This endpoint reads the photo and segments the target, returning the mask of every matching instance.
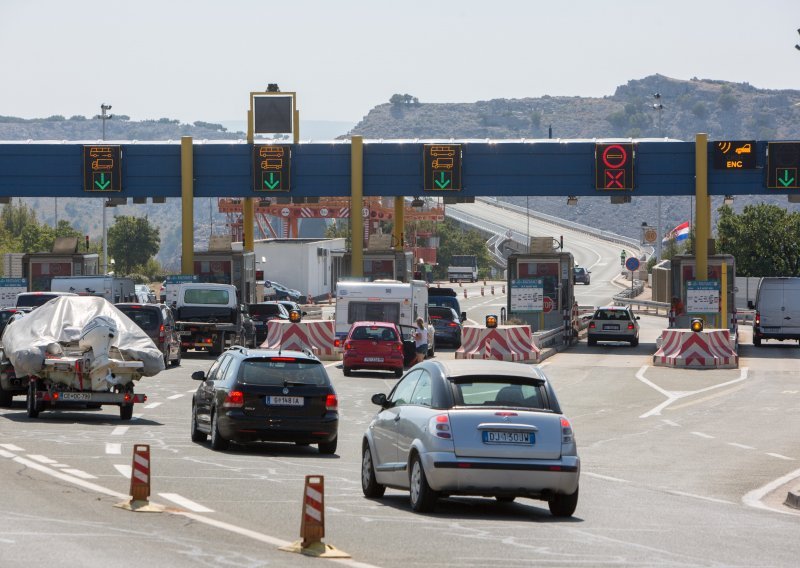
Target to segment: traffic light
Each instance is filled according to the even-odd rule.
[[[704,327],[704,323],[702,318],[692,318],[690,327],[693,332],[702,332]]]
[[[492,328],[496,328],[498,323],[496,315],[487,315],[485,319],[486,327],[491,329]]]

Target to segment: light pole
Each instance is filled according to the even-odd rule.
[[[661,206],[662,202],[660,194],[657,199],[657,257],[660,262],[662,259],[662,242],[661,238],[662,232],[662,219]],[[661,96],[658,92],[653,95],[656,102],[652,106],[653,109],[657,111],[659,137],[663,137],[662,122],[663,104],[661,104]]]
[[[107,200],[103,196],[102,203],[102,239],[103,263],[101,266],[103,276],[107,273],[108,268],[107,253],[107,236],[106,213]],[[112,106],[101,102],[101,114],[94,117],[96,119],[102,119],[102,140],[105,141],[106,133],[105,126],[106,120],[111,120],[114,116],[106,112],[112,108]]]

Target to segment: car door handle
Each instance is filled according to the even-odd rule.
[[[395,416],[394,420],[395,422],[399,421],[401,417],[400,416],[399,414]]]

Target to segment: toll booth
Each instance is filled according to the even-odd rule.
[[[543,331],[569,326],[574,298],[573,270],[574,258],[570,252],[539,252],[541,253],[513,254],[508,257],[507,266],[507,314],[508,320],[518,320],[530,326],[532,331]]]
[[[366,282],[381,279],[397,280],[401,282],[410,282],[413,278],[414,271],[413,264],[413,253],[409,251],[379,250],[364,250],[363,255],[363,277]],[[352,260],[351,253],[347,252],[343,256],[341,278],[352,276],[351,264]]]
[[[696,280],[696,258],[692,255],[676,255],[671,260],[671,269],[670,273],[674,312],[674,317],[670,319],[670,328],[689,328],[692,318],[703,317],[705,327],[735,331],[735,259],[732,255],[718,254],[708,256],[707,281]]]
[[[51,252],[31,253],[25,254],[22,258],[23,278],[27,279],[28,291],[50,291],[53,277],[60,276],[91,276],[98,275],[99,257],[98,253],[78,253],[78,237],[58,237],[55,242]]]
[[[228,284],[232,284],[236,286],[239,295],[238,302],[247,304],[255,303],[256,293],[255,264],[255,255],[252,251],[229,250],[213,250],[209,251],[194,252],[194,273],[200,282]]]

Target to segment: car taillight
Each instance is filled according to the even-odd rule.
[[[403,346],[402,342],[397,342],[395,346],[398,351],[402,352],[403,350]]]
[[[348,350],[352,349],[353,347],[352,343],[350,342],[346,342],[344,346],[345,349]]]
[[[166,340],[165,334],[165,328],[163,324],[160,326],[159,333],[159,342],[162,343]]]
[[[573,442],[573,431],[570,422],[565,418],[561,416],[562,440],[562,444],[568,444]]]
[[[336,347],[341,347],[342,345],[342,340],[340,339],[334,339],[333,342],[333,346]]]
[[[458,327],[458,324],[454,322],[450,322],[448,325],[448,327],[454,327],[452,328]]]
[[[596,326],[595,322],[590,322],[589,327],[591,329],[597,328],[596,327]]]
[[[446,414],[440,414],[430,418],[428,427],[430,432],[434,435],[439,438],[448,440],[452,439],[451,429],[449,421],[449,416]]]
[[[628,322],[628,328],[629,330],[633,330],[634,329],[634,325],[631,321],[629,324]]]
[[[754,324],[756,326],[760,326],[760,313],[758,312],[755,313]]]
[[[333,411],[338,409],[338,400],[337,395],[333,394],[329,394],[326,398],[326,410]]]
[[[244,396],[242,391],[231,391],[226,394],[225,399],[223,403],[223,407],[231,408],[240,407],[244,406]]]

